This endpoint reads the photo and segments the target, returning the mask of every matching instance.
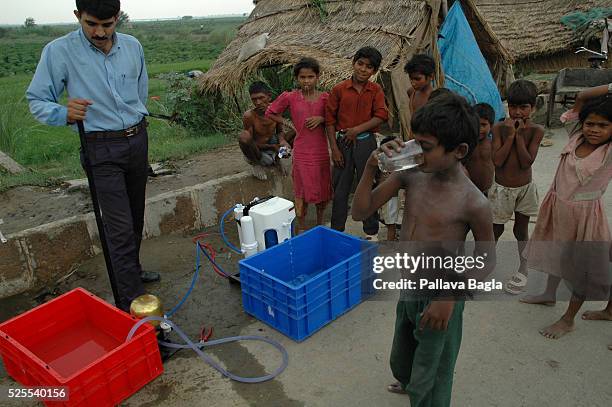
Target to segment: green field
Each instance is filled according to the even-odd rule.
[[[19,185],[53,185],[65,180],[84,176],[78,158],[79,136],[68,127],[52,127],[39,124],[30,114],[24,96],[43,46],[53,39],[75,29],[77,25],[47,27],[0,29],[0,148],[29,170],[26,174],[15,176],[0,172],[0,191]],[[149,22],[137,23],[119,30],[136,36],[143,44],[150,81],[149,86],[149,96],[159,96],[161,101],[149,100],[148,107],[151,112],[165,113],[166,89],[165,82],[157,77],[161,74],[171,72],[185,72],[196,69],[206,71],[218,55],[234,36],[241,19],[208,19],[204,20]],[[149,127],[150,143],[150,161],[158,161],[180,158],[221,146],[230,141],[222,134],[195,134],[177,125],[151,118]]]
[[[143,46],[148,64],[172,64],[187,63],[200,60],[214,60],[235,35],[237,27],[244,20],[240,18],[226,18],[222,19],[203,19],[160,21],[129,23],[118,29],[118,31],[132,35],[139,39]],[[78,27],[76,21],[73,25],[39,26],[28,28],[23,27],[15,28],[0,28],[0,77],[24,74],[33,74],[41,52],[44,45],[54,39],[64,35]]]

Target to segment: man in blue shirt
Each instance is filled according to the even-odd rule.
[[[26,94],[32,114],[42,123],[58,126],[71,125],[76,128],[76,121],[82,121],[86,132],[88,155],[100,206],[118,293],[117,306],[127,311],[133,299],[144,293],[143,282],[159,280],[159,273],[143,272],[139,260],[139,253],[144,220],[145,192],[148,170],[148,140],[145,117],[148,113],[145,106],[148,93],[148,80],[142,45],[133,36],[115,33],[120,7],[120,0],[77,0],[75,15],[81,25],[79,29],[49,43],[43,50],[39,64]],[[59,103],[60,97],[65,89],[69,97],[66,107]]]

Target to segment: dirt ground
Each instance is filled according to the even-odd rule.
[[[214,338],[238,335],[261,335],[275,339],[285,346],[289,355],[289,367],[276,379],[262,384],[246,385],[224,378],[190,351],[181,351],[164,365],[164,373],[122,404],[129,407],[176,406],[260,406],[264,407],[409,406],[407,397],[388,393],[384,387],[393,381],[388,362],[395,316],[395,303],[391,301],[367,301],[325,327],[303,342],[297,343],[249,316],[242,309],[240,288],[217,276],[206,264],[191,296],[172,319],[192,338],[196,338],[202,325],[214,326]],[[560,301],[553,308],[520,304],[514,296],[502,300],[469,302],[465,308],[462,346],[456,368],[452,405],[462,407],[533,407],[608,407],[611,399],[610,372],[612,353],[606,346],[612,342],[612,323],[576,320],[576,331],[556,341],[543,338],[537,330],[559,318],[568,304]],[[162,273],[162,282],[149,285],[147,289],[161,298],[167,310],[173,307],[188,289],[194,270],[195,249],[190,235],[161,237],[143,242],[142,259],[144,268]],[[211,348],[210,354],[233,372],[247,376],[261,375],[276,368],[280,362],[279,354],[265,345],[245,342]],[[74,274],[58,287],[55,295],[80,285],[112,303],[102,255],[85,262]],[[542,199],[553,178],[559,154],[567,138],[565,131],[555,131],[553,147],[542,148],[534,165],[534,178]],[[20,296],[0,301],[0,321],[26,311],[51,296],[37,300],[30,297]],[[217,259],[227,272],[236,272],[239,257],[223,250]],[[216,229],[212,228],[207,239],[218,250],[224,248]],[[17,385],[6,375],[0,364],[0,389]],[[612,216],[611,190],[604,197],[606,214]],[[349,222],[347,232],[360,235],[360,224]],[[510,223],[501,240],[513,240]],[[587,303],[583,309],[599,309],[604,303]],[[231,241],[236,241],[236,230],[228,228]],[[23,402],[18,405],[33,406],[37,404]]]
[[[4,219],[4,224],[0,225],[0,230],[5,234],[10,234],[75,215],[91,212],[93,210],[88,190],[79,189],[70,192],[66,187],[53,188],[29,186],[22,186],[0,193],[0,219]],[[249,166],[244,159],[237,144],[233,144],[222,148],[183,160],[170,161],[163,163],[163,168],[174,170],[174,174],[148,178],[147,196],[151,197],[162,193],[205,182],[214,179],[248,170]]]
[[[78,190],[70,192],[65,188],[52,188],[25,186],[11,189],[0,194],[0,217],[4,222],[0,229],[4,234],[13,233],[72,216],[93,211],[88,191]],[[242,172],[249,168],[237,145],[228,146],[183,160],[164,162],[164,168],[172,169],[175,173],[163,176],[149,178],[147,189],[147,196],[151,197],[162,193],[205,182],[217,178]]]

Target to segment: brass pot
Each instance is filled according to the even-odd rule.
[[[138,318],[143,318],[149,316],[157,316],[162,317],[164,316],[163,309],[163,305],[159,298],[153,295],[149,294],[145,294],[140,296],[133,300],[130,306],[130,314]],[[149,321],[150,324],[158,328],[160,321]]]

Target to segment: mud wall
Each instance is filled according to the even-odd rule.
[[[9,242],[0,245],[0,298],[5,298],[31,290],[35,290],[54,282],[69,273],[71,269],[86,259],[102,252],[94,215],[90,213],[53,222],[6,236]],[[145,214],[144,239],[163,235],[189,233],[217,224],[223,213],[234,204],[247,202],[256,197],[275,195],[290,199],[292,195],[292,187],[291,178],[279,176],[278,172],[270,173],[267,181],[258,180],[246,173],[242,173],[225,177],[155,196],[147,200]]]

